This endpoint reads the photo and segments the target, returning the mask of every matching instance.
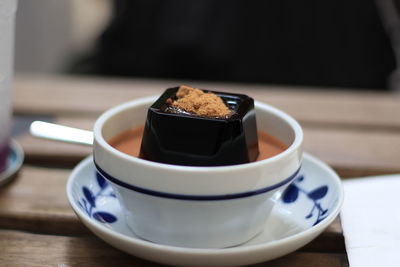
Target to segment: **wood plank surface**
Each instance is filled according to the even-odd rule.
[[[66,193],[66,183],[71,170],[67,169],[36,167],[24,165],[14,180],[0,188],[0,229],[17,229],[41,233],[72,235],[81,234],[88,235],[89,231],[83,225],[74,213],[67,200]]]
[[[79,220],[70,206],[65,193],[66,183],[71,170],[70,169],[48,168],[25,165],[21,170],[17,178],[12,182],[0,188],[0,229],[15,229],[45,234],[62,235],[91,235]],[[304,250],[311,251],[344,251],[342,232],[338,218],[319,238],[307,246]]]
[[[14,106],[16,114],[58,114],[63,113],[84,114],[98,114],[115,105],[140,97],[152,95],[158,95],[166,88],[185,83],[202,88],[247,94],[260,101],[271,104],[287,112],[303,123],[332,124],[344,127],[379,127],[400,130],[400,95],[394,95],[365,91],[335,90],[328,88],[293,87],[258,85],[197,82],[166,80],[148,80],[138,79],[132,80],[95,78],[67,76],[19,76],[15,80]]]
[[[78,237],[52,236],[18,232],[19,231],[0,230],[0,248],[2,249],[1,266],[24,266],[28,267],[35,266],[63,266],[63,267],[76,266],[161,266],[161,265],[137,258],[121,252],[105,243],[94,237]],[[347,261],[347,256],[343,253],[327,253],[295,252],[284,257],[266,263],[262,263],[252,266],[265,266],[276,267],[291,266],[296,267],[311,266],[308,264],[313,263],[312,266],[322,266],[341,267],[348,266]]]
[[[400,131],[366,131],[362,129],[349,129],[309,126],[304,128],[305,137],[304,144],[304,151],[313,154],[329,164],[344,178],[400,172]],[[71,167],[91,153],[91,148],[86,146],[58,142],[34,138],[27,133],[18,136],[17,140],[24,148],[26,155],[26,161],[32,163],[41,163],[45,162],[61,166]],[[61,115],[52,121],[64,125],[90,130],[92,129],[95,119],[93,116],[86,117],[66,116]]]
[[[400,172],[400,122],[400,96],[362,91],[355,92],[326,89],[317,91],[304,88],[214,83],[196,83],[199,87],[216,88],[237,92],[244,88],[244,92],[254,96],[258,100],[273,104],[285,110],[299,120],[305,130],[305,150],[319,157],[335,168],[342,177],[362,176]],[[56,118],[56,122],[86,129],[91,129],[97,116],[111,106],[139,97],[162,93],[163,89],[183,82],[167,80],[132,80],[66,77],[17,77],[15,85],[15,111],[20,117],[44,114]],[[74,145],[56,144],[50,141],[37,141],[25,135],[18,138],[27,152],[27,162],[49,161],[53,164],[60,162],[71,165],[75,164],[90,152],[90,148],[84,148]],[[43,99],[48,99],[44,104]]]

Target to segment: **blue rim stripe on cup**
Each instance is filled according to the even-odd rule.
[[[153,196],[157,197],[173,199],[182,200],[205,201],[228,200],[249,197],[269,192],[278,188],[293,181],[298,174],[301,168],[301,166],[290,176],[282,181],[274,185],[251,191],[240,193],[229,194],[219,195],[189,195],[170,193],[162,192],[144,188],[129,184],[119,180],[105,172],[104,170],[100,168],[96,162],[94,161],[95,166],[100,175],[111,182],[125,188],[136,192]]]

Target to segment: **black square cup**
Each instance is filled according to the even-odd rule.
[[[229,108],[234,112],[225,118],[206,117],[181,113],[175,113],[167,112],[168,105],[165,103],[168,98],[176,99],[175,95],[179,87],[174,87],[166,90],[159,98],[148,110],[140,153],[140,157],[152,161],[176,165],[197,166],[220,166],[240,164],[251,162],[256,160],[259,154],[256,121],[256,116],[254,106],[254,100],[246,95],[211,91],[222,99]],[[210,91],[201,89],[206,92]]]

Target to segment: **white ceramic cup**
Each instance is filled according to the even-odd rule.
[[[271,158],[246,164],[215,167],[196,167],[172,165],[148,161],[125,154],[110,146],[107,141],[122,132],[136,126],[144,125],[148,107],[158,98],[150,97],[129,102],[115,107],[107,111],[99,117],[94,126],[94,159],[97,171],[110,182],[124,211],[128,225],[132,231],[142,238],[156,243],[184,247],[209,248],[220,248],[238,245],[247,241],[262,231],[270,213],[281,192],[294,180],[301,166],[303,133],[299,124],[287,114],[271,106],[256,101],[257,128],[282,140],[288,147],[285,151]]]

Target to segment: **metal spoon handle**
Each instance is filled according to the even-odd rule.
[[[57,124],[40,121],[34,121],[30,126],[30,133],[34,136],[40,138],[53,140],[71,143],[81,144],[91,146],[93,145],[93,133],[90,131],[80,129],[61,125]]]

